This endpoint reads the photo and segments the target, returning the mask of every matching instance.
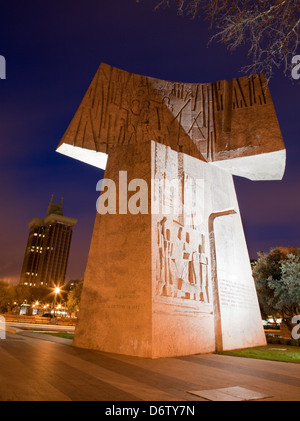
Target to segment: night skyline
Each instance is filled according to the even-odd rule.
[[[7,65],[7,80],[0,80],[1,96],[1,193],[3,206],[1,212],[1,232],[0,279],[19,281],[24,250],[28,233],[28,221],[44,212],[44,207],[53,193],[55,198],[64,197],[64,211],[79,221],[74,229],[66,280],[83,278],[96,211],[96,202],[98,195],[96,184],[103,176],[103,171],[58,154],[55,150],[101,62],[135,73],[178,82],[212,82],[241,76],[240,68],[248,63],[246,49],[230,54],[223,45],[214,43],[206,47],[209,37],[206,23],[177,16],[175,9],[163,9],[153,13],[153,3],[115,0],[108,3],[92,1],[74,3],[68,0],[62,5],[59,1],[41,3],[35,0],[25,4],[14,0],[2,8],[0,32],[0,54],[5,56]],[[300,148],[297,136],[299,129],[297,110],[299,99],[299,82],[293,82],[279,70],[271,80],[269,86],[287,151],[286,171],[282,181],[253,182],[235,176],[235,183],[250,256],[255,259],[257,251],[266,251],[275,246],[299,246],[299,222],[300,208],[299,189],[300,169],[298,164]]]

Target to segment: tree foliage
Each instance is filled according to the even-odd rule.
[[[68,293],[67,304],[68,310],[71,312],[75,311],[76,312],[80,311],[79,310],[79,305],[81,297],[82,289],[83,285],[83,281],[81,282],[80,282]]]
[[[7,283],[1,280],[0,281],[0,313],[5,313],[8,309],[9,302],[11,301],[11,292]]]
[[[18,314],[23,303],[31,304],[37,301],[48,302],[53,302],[54,296],[52,292],[51,288],[43,287],[28,287],[20,284],[16,285],[10,285],[0,280],[0,313],[3,313],[12,311]]]
[[[211,37],[210,42],[216,40],[226,45],[228,49],[232,51],[243,45],[248,46],[248,55],[252,63],[242,68],[245,73],[265,73],[267,80],[271,78],[275,68],[283,67],[284,74],[291,69],[292,57],[296,55],[299,42],[300,18],[300,0],[173,0],[156,0],[155,10],[162,6],[169,6],[176,3],[178,14],[194,18],[204,18],[210,21],[210,26],[217,32]]]
[[[291,320],[294,315],[300,314],[300,249],[294,248],[282,248],[278,247],[270,251],[270,253],[259,253],[259,258],[253,268],[253,275],[255,280],[259,301],[263,316],[271,315],[275,318],[277,315],[281,315],[282,320],[291,331],[292,327]]]

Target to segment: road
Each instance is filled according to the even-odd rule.
[[[74,332],[75,328],[75,326],[70,325],[70,326],[50,324],[44,324],[26,323],[10,322],[6,322],[6,326],[10,328],[19,330],[23,330],[44,331],[53,331]]]

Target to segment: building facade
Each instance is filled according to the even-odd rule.
[[[47,210],[45,219],[34,218],[29,223],[29,233],[22,269],[20,280],[20,284],[34,287],[47,286],[51,287],[61,285],[64,283],[69,253],[72,235],[72,229],[78,220],[63,215],[63,199],[59,204],[53,203],[53,194]]]

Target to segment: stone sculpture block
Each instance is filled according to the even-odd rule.
[[[115,187],[111,192],[103,191],[100,200],[107,199],[108,207],[97,214],[84,279],[79,319],[75,331],[74,346],[151,358],[192,354],[247,347],[265,344],[265,338],[232,176],[237,175],[256,180],[282,179],[285,166],[285,149],[269,90],[263,74],[221,82],[196,84],[170,82],[133,74],[102,63],[58,147],[59,152],[105,170],[105,179],[112,181]],[[130,210],[130,201],[135,204],[134,211]]]

